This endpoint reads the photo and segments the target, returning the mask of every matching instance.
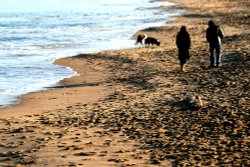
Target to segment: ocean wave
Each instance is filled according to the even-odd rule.
[[[165,11],[155,10],[149,10],[146,8],[166,4],[165,2],[149,2],[149,0],[103,0],[93,1],[75,0],[74,2],[66,0],[17,0],[10,0],[6,1],[0,1],[0,45],[1,59],[0,90],[5,90],[0,93],[0,105],[9,104],[8,100],[4,101],[3,98],[8,99],[30,92],[44,89],[44,87],[57,82],[62,78],[71,76],[77,74],[68,68],[56,66],[52,64],[54,59],[84,53],[108,50],[122,49],[132,47],[134,43],[130,38],[134,32],[151,26],[162,25],[168,20],[171,13]],[[9,84],[5,84],[7,80]]]

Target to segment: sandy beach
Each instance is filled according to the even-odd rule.
[[[140,47],[131,49],[84,54],[56,60],[54,64],[71,67],[80,75],[63,79],[57,86],[45,91],[32,93],[22,96],[19,105],[0,110],[1,114],[0,123],[0,166],[6,167],[17,166],[80,166],[90,167],[129,166],[141,167],[162,166],[167,167],[174,166],[250,166],[249,149],[250,134],[249,127],[250,95],[249,91],[250,57],[250,17],[249,13],[250,1],[244,0],[170,0],[176,2],[176,6],[166,7],[162,6],[159,8],[168,10],[183,9],[184,13],[161,27],[153,27],[137,32],[134,36],[143,33],[161,40],[161,46],[155,46],[147,48]],[[210,19],[214,20],[223,29],[225,36],[222,46],[222,67],[209,68],[209,48],[204,35]],[[187,65],[186,72],[181,72],[175,43],[176,35],[182,25],[186,26],[191,38],[191,58]],[[204,106],[200,108],[190,107],[184,99],[197,96],[201,98]]]

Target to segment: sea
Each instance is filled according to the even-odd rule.
[[[170,16],[178,15],[180,11],[176,10],[167,11],[163,10],[157,10],[153,7],[173,5],[173,3],[151,0],[0,0],[0,108],[7,107],[19,103],[18,97],[24,94],[43,90],[58,83],[61,79],[77,75],[77,73],[68,67],[53,65],[55,59],[87,53],[109,50],[113,50],[133,48],[135,40],[130,37],[137,31],[145,28],[164,25],[168,21],[174,18]]]

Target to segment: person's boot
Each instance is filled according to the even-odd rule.
[[[216,67],[213,65],[215,64],[210,64],[209,67],[210,68]]]
[[[209,68],[213,68],[214,66],[214,57],[212,53],[211,52],[210,59],[210,63]]]

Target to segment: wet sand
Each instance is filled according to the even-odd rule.
[[[164,9],[184,9],[185,13],[164,26],[148,28],[139,32],[148,34],[161,40],[161,47],[140,48],[85,54],[57,60],[55,64],[69,66],[79,73],[79,76],[64,79],[56,89],[34,93],[22,96],[22,104],[1,111],[0,128],[0,166],[7,166],[121,166],[137,166],[141,167],[160,166],[246,166],[250,164],[249,153],[249,114],[250,108],[249,83],[250,63],[249,53],[250,43],[249,14],[248,10],[250,3],[246,0],[173,0],[181,4],[170,7],[160,7]],[[205,31],[210,18],[221,26],[225,35],[222,47],[222,57],[223,67],[209,68],[209,55],[208,46],[205,39]],[[186,25],[187,29],[191,36],[191,59],[187,66],[185,74],[180,70],[175,43],[175,37],[181,25]],[[200,96],[204,104],[201,108],[189,106],[185,99],[194,96]]]

